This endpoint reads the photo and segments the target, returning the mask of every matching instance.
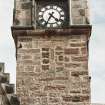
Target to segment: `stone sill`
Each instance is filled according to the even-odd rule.
[[[66,27],[62,29],[63,28],[49,29],[34,29],[34,27],[18,27],[20,26],[16,27],[16,26],[11,27],[12,31],[12,34],[14,38],[17,36],[29,36],[44,35],[51,36],[52,35],[56,36],[57,35],[66,35],[64,36],[69,35],[87,35],[89,38],[91,36],[91,32],[92,26],[90,25],[71,25],[70,27]]]
[[[76,25],[71,25],[67,27],[57,28],[51,28],[53,29],[47,28],[43,29],[39,28],[41,29],[36,28],[33,26],[12,26],[11,29],[20,30],[25,30],[23,29],[30,30],[51,30],[64,29],[76,28],[80,28],[81,26],[81,28],[85,27],[83,28],[90,27],[91,29],[92,25],[88,24],[84,25],[84,24],[79,25],[79,24]]]

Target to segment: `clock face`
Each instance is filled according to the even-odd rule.
[[[64,24],[65,18],[65,14],[63,10],[63,9],[58,6],[54,5],[48,5],[42,8],[41,9],[38,14],[38,21],[41,26],[49,28],[50,27],[58,27],[62,26],[63,22]]]

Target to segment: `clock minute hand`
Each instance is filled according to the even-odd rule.
[[[54,12],[48,14],[51,15],[49,17],[47,21],[48,22],[45,22],[44,26],[46,26],[51,18]]]

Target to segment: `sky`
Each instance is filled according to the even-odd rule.
[[[92,33],[89,44],[89,68],[90,74],[92,78],[91,83],[91,101],[95,103],[105,103],[105,9],[105,0],[91,0],[89,1],[90,11],[90,15],[91,23],[93,28],[92,29]],[[15,48],[14,41],[12,37],[11,31],[13,12],[14,0],[0,0],[0,62],[5,62],[5,72],[10,73],[10,77],[11,81],[9,82],[14,83],[16,83],[16,65],[15,52]]]

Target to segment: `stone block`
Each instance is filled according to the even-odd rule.
[[[75,55],[75,54],[79,54],[79,49],[77,48],[68,48],[64,50],[64,53],[67,55],[71,54],[70,55],[72,54]]]
[[[9,83],[9,78],[10,80],[9,75],[8,73],[7,73],[1,73],[0,76],[0,83]]]
[[[28,64],[33,64],[33,61],[31,60],[24,60],[23,63],[27,65]]]
[[[85,16],[86,15],[85,10],[86,9],[79,9],[79,12],[81,16]]]
[[[56,49],[54,50],[58,51],[62,51],[63,49],[63,47],[61,46],[56,46]]]
[[[42,58],[49,58],[49,52],[42,52]]]
[[[25,2],[21,4],[21,8],[24,9],[31,9],[32,7],[32,2]]]
[[[49,52],[49,48],[42,48],[42,51]]]
[[[70,93],[73,94],[78,94],[82,92],[79,90],[71,90]]]
[[[19,42],[32,42],[32,38],[30,37],[25,38],[27,37],[20,37],[18,38]]]
[[[66,87],[63,85],[57,85],[55,86],[45,86],[44,91],[51,91],[55,90],[56,91],[65,90]]]
[[[56,67],[56,72],[64,71],[64,67],[62,66],[58,66],[60,67]]]
[[[71,57],[72,61],[76,62],[74,61],[79,62],[83,62],[88,60],[87,56],[83,56],[75,57],[77,56],[73,56]]]
[[[79,63],[65,63],[65,67],[70,68],[76,68],[81,67],[81,64]]]
[[[64,59],[65,62],[69,62],[70,60],[69,56],[65,56]]]
[[[90,94],[90,89],[86,88],[84,89],[82,89],[82,93],[85,94]]]
[[[2,85],[1,83],[2,87],[7,94],[11,94],[14,93],[14,84],[6,84],[2,83]]]
[[[49,70],[49,65],[42,65],[42,70],[47,71],[45,70]]]
[[[79,96],[72,96],[72,102],[81,102],[81,97]]]
[[[26,55],[22,56],[23,61],[25,59],[29,60],[27,59],[32,59],[32,55]]]
[[[86,71],[72,71],[71,74],[71,76],[77,76],[77,77],[81,75],[83,76],[88,75],[88,72]]]
[[[81,48],[81,50],[82,54],[87,55],[87,49],[88,48],[85,47]]]
[[[74,17],[73,20],[73,24],[85,24],[83,23],[84,17],[80,16],[79,16],[78,17]]]
[[[43,59],[43,64],[48,64],[49,63],[49,59]]]
[[[64,57],[62,56],[60,56],[58,57],[59,61],[63,61],[64,59]]]
[[[68,102],[70,102],[72,99],[72,97],[70,96],[62,96],[63,101]]]
[[[61,51],[57,52],[55,52],[55,55],[62,55],[64,53]]]
[[[73,47],[85,47],[86,45],[86,43],[85,42],[77,43],[79,42],[75,43],[70,43],[70,46]]]

